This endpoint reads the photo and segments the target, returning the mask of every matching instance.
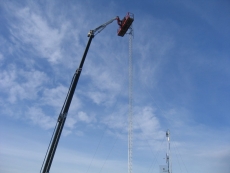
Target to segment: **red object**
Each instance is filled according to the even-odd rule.
[[[123,37],[126,33],[129,28],[134,20],[134,16],[133,18],[134,15],[130,13],[129,13],[126,15],[127,16],[122,19],[124,20],[120,20],[118,16],[117,19],[118,24],[120,27],[118,30],[118,36],[119,36]]]

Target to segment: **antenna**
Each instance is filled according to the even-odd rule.
[[[130,25],[129,42],[129,107],[128,124],[128,173],[132,173],[132,156],[133,136],[132,138],[133,134],[133,96],[132,89],[133,83],[132,85],[133,79],[131,78],[133,78],[132,74],[133,72],[132,65],[133,61],[132,56],[132,42],[133,34],[132,36],[133,30],[133,29]]]
[[[170,164],[171,165],[170,150],[170,131],[168,130],[166,131],[167,143],[167,150],[166,157],[166,161],[168,168],[168,173],[172,173],[170,168],[171,168]]]

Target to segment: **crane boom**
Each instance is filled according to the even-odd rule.
[[[69,90],[62,108],[60,113],[54,130],[53,135],[51,139],[50,144],[47,151],[45,158],[43,162],[42,167],[40,172],[43,173],[49,173],[50,168],[52,164],[53,159],[55,154],[58,143],[63,129],[68,112],[74,93],[80,76],[84,63],[86,56],[92,40],[96,34],[100,33],[104,28],[115,20],[117,19],[115,18],[112,19],[93,30],[90,30],[88,34],[89,39],[84,53],[78,69],[75,72],[73,76],[72,81],[70,85]]]
[[[87,45],[80,64],[79,67],[74,74],[72,81],[70,85],[69,90],[62,108],[58,118],[56,126],[54,130],[52,138],[49,146],[40,172],[43,173],[49,173],[50,168],[52,164],[53,159],[55,154],[58,143],[63,129],[64,125],[68,112],[77,84],[81,73],[86,56],[92,40],[94,36],[95,35],[90,35]]]
[[[108,25],[113,22],[113,21],[118,19],[118,17],[116,17],[103,24],[93,30],[90,30],[88,34],[88,38],[91,34],[95,35],[99,33]]]
[[[115,20],[118,20],[119,18],[120,17],[116,17],[112,19],[96,28],[94,30],[90,30],[88,34],[89,39],[82,58],[79,66],[75,72],[72,79],[67,95],[60,113],[54,130],[51,140],[49,145],[41,168],[40,173],[49,173],[52,163],[54,157],[59,141],[61,135],[66,119],[69,109],[75,90],[84,64],[85,59],[89,49],[91,42],[95,35],[101,32],[104,28]]]

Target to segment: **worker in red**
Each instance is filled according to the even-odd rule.
[[[125,17],[124,16],[123,20],[120,20],[119,16],[117,16],[117,22],[120,27],[121,27],[124,21],[125,21]]]

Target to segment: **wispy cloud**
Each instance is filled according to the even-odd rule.
[[[73,129],[75,128],[76,123],[81,123],[90,124],[96,122],[96,119],[94,115],[88,115],[86,112],[80,111],[76,114],[73,114],[73,113],[70,115],[66,121],[66,126],[67,128],[72,130]],[[80,133],[80,131],[77,132]]]
[[[94,91],[88,93],[88,94],[91,99],[97,104],[99,105],[100,104],[107,101],[107,99],[105,98],[107,98],[105,93],[103,92],[92,92]]]
[[[9,69],[2,71],[0,78],[1,84],[2,82],[1,88],[5,93],[8,97],[8,102],[13,103],[19,100],[28,99],[34,99],[36,98],[38,93],[45,81],[47,81],[47,77],[45,73],[38,71],[28,71],[21,69],[19,69],[15,66],[10,66]]]
[[[64,103],[66,95],[67,95],[68,89],[67,87],[60,85],[58,86],[57,86],[53,88],[45,88],[43,93],[42,102],[43,105],[48,105],[56,108],[60,108],[60,104],[61,105]]]
[[[134,118],[134,131],[136,131],[138,132],[134,135],[138,138],[147,139],[151,140],[152,139],[158,140],[156,139],[162,139],[164,136],[164,131],[161,130],[162,127],[161,126],[159,121],[154,112],[154,109],[151,107],[145,106],[147,107],[140,107],[136,110]]]
[[[34,107],[30,107],[29,109],[28,107],[28,111],[26,115],[26,118],[32,122],[33,124],[38,125],[45,129],[47,129],[54,128],[56,120],[57,119],[52,118],[49,116],[45,115],[45,114],[42,110],[41,108]]]
[[[13,15],[17,18],[17,22],[15,23],[10,23],[11,27],[11,33],[14,38],[14,41],[18,41],[21,42],[21,45],[27,45],[34,49],[38,55],[39,54],[42,57],[47,58],[50,62],[55,63],[57,63],[62,57],[62,53],[61,46],[62,40],[66,31],[66,24],[61,24],[63,25],[59,27],[61,28],[56,28],[49,25],[45,18],[41,16],[34,11],[28,7],[20,8],[14,7],[13,11],[14,11]],[[21,46],[22,50],[26,48]]]

